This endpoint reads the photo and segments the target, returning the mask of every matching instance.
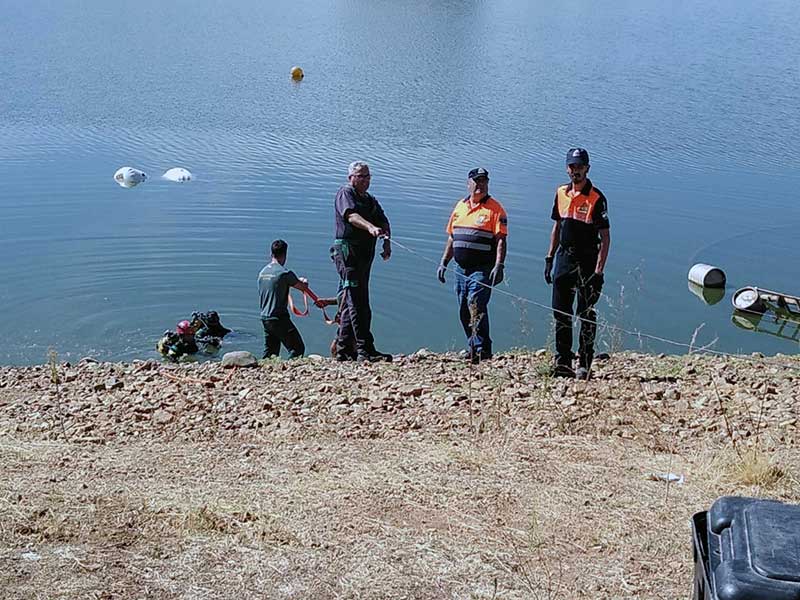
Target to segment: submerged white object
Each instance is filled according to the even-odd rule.
[[[706,264],[700,263],[693,266],[688,273],[688,280],[700,286],[715,288],[725,288],[726,277],[723,271],[717,267]]]
[[[131,167],[122,167],[115,172],[114,179],[120,186],[127,188],[132,188],[148,179],[146,173]]]
[[[193,176],[191,172],[184,168],[176,167],[168,170],[161,176],[165,179],[176,182],[187,182],[192,180]]]

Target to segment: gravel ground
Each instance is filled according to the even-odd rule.
[[[691,595],[692,568],[689,517],[723,494],[756,495],[798,501],[800,488],[796,479],[799,359],[785,356],[770,359],[618,354],[598,363],[590,382],[557,380],[548,375],[546,352],[506,354],[473,368],[453,354],[437,355],[423,350],[389,364],[341,364],[325,359],[261,363],[258,367],[225,369],[218,363],[167,365],[153,362],[64,364],[0,369],[0,598],[441,598],[677,598]],[[685,483],[669,485],[657,477],[668,472],[684,476]]]

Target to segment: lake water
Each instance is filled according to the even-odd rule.
[[[548,306],[550,290],[541,277],[554,190],[564,179],[564,151],[575,144],[589,148],[593,181],[609,198],[613,242],[599,315],[610,323],[687,343],[702,323],[695,342],[734,352],[797,353],[797,326],[780,329],[766,318],[755,333],[733,325],[729,292],[750,284],[800,294],[796,256],[800,216],[798,160],[800,77],[800,2],[568,0],[552,4],[515,0],[179,1],[57,3],[3,0],[0,42],[0,298],[6,321],[0,364],[43,363],[50,346],[65,360],[87,355],[110,360],[154,357],[158,335],[194,310],[216,309],[234,333],[225,348],[262,350],[256,281],[269,241],[279,237],[289,242],[289,265],[321,295],[334,295],[337,279],[327,254],[333,235],[332,200],[351,160],[364,159],[373,167],[372,191],[385,207],[398,241],[436,263],[445,241],[444,227],[454,202],[465,193],[466,171],[477,165],[490,169],[492,193],[510,214],[506,290]],[[396,246],[393,258],[373,269],[374,330],[380,350],[394,352],[462,347],[452,286],[436,282],[435,265]],[[550,331],[549,311],[496,294],[490,306],[495,349],[546,344]],[[728,295],[712,307],[687,291],[687,271],[696,261],[713,263],[728,272]],[[310,352],[325,353],[332,333],[317,313],[297,321]],[[605,331],[597,346],[680,352],[681,348]],[[124,164],[141,168],[151,179],[131,190],[117,186],[111,176]],[[160,180],[159,175],[174,165],[191,169],[197,180],[183,185]],[[290,67],[302,65],[307,77],[299,84],[289,80]]]

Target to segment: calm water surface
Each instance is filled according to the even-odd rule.
[[[793,0],[743,1],[568,0],[546,4],[519,0],[186,2],[59,3],[1,1],[0,47],[0,301],[6,321],[0,364],[42,363],[50,346],[67,360],[89,355],[107,359],[152,357],[158,335],[194,309],[217,309],[234,333],[225,348],[261,351],[256,280],[269,241],[280,236],[290,243],[289,265],[321,295],[333,295],[337,278],[327,255],[332,236],[332,200],[351,160],[364,159],[373,166],[373,190],[392,220],[395,237],[420,255],[401,250],[374,269],[375,334],[381,349],[394,352],[462,347],[452,288],[436,282],[435,264],[445,241],[444,228],[452,205],[465,191],[465,172],[480,164],[491,171],[491,191],[509,212],[510,232],[506,290],[547,306],[550,293],[541,276],[554,188],[565,180],[563,157],[569,146],[585,145],[592,156],[592,180],[609,198],[613,242],[601,315],[607,322],[686,342],[701,324],[696,340],[726,351],[798,352],[797,327],[784,327],[781,339],[766,319],[755,334],[731,323],[730,291],[751,284],[799,294],[796,232],[800,218],[798,159],[800,76],[800,4]],[[496,348],[546,344],[550,328],[548,312],[496,294],[490,308]],[[724,267],[730,284],[725,300],[709,307],[687,290],[686,272],[697,261]],[[333,333],[317,315],[297,321],[310,352],[324,352]],[[598,345],[676,352],[664,344],[605,332]],[[119,188],[111,176],[123,164],[142,168],[151,179],[135,189]],[[158,178],[173,165],[191,169],[197,180],[181,186]],[[306,69],[305,81],[292,84],[287,73],[295,63]]]

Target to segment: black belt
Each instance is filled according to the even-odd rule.
[[[577,246],[562,246],[560,245],[558,249],[571,256],[575,256],[585,258],[595,255],[599,252],[599,247],[593,247],[588,249],[584,249]]]

